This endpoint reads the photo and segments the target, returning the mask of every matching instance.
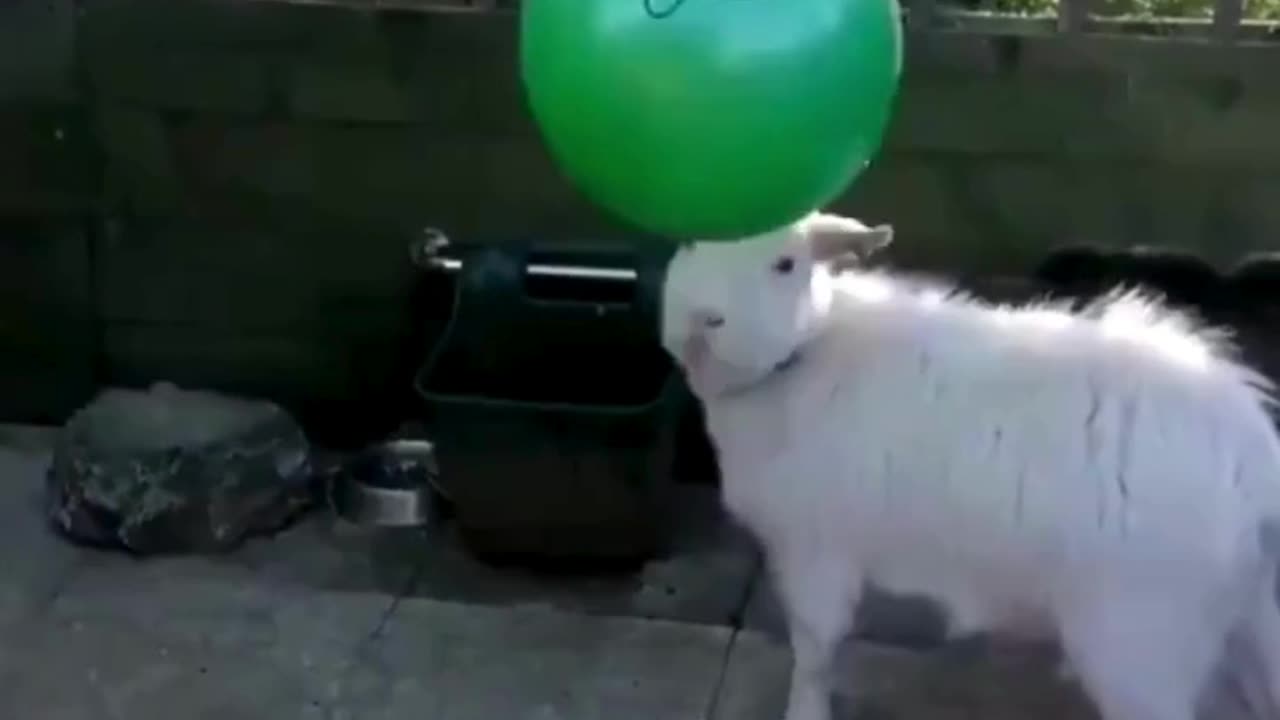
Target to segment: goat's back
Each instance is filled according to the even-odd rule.
[[[943,596],[953,603],[1033,605],[1082,577],[1194,583],[1229,575],[1256,556],[1258,518],[1275,507],[1279,452],[1263,404],[1262,381],[1218,350],[1220,340],[1136,298],[1114,298],[1079,318],[1050,309],[1015,311],[987,308],[960,298],[868,300],[850,295],[828,332],[791,373],[743,397],[708,403],[709,428],[720,452],[727,504],[770,545],[804,552],[852,552],[878,583],[894,590]]]

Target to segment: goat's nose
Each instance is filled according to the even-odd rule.
[[[696,322],[706,328],[717,328],[725,325],[725,319],[723,315],[718,313],[707,311],[702,311],[697,314],[696,318]]]

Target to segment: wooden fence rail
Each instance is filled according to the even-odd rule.
[[[1250,33],[1243,33],[1246,0],[1216,0],[1210,21],[1163,18],[1156,20],[1104,19],[1094,16],[1094,0],[1058,0],[1056,22],[1050,24],[1055,33],[1074,35],[1095,32],[1169,36],[1199,40],[1208,37],[1220,43],[1232,43],[1242,39],[1258,40],[1275,38],[1275,27],[1254,27]],[[961,27],[975,31],[1042,30],[1046,25],[1045,18],[1026,17],[1011,13],[976,12],[967,8],[948,7],[951,3],[938,0],[902,0],[906,22],[914,30],[954,29]],[[511,13],[518,11],[521,0],[249,0],[262,3],[332,6],[366,9],[373,11],[399,11],[437,13]]]

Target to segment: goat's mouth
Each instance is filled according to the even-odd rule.
[[[802,349],[797,347],[781,361],[775,364],[769,374],[771,375],[785,372],[798,364],[802,357]]]
[[[794,349],[780,361],[766,367],[756,367],[729,362],[718,358],[704,339],[687,341],[676,358],[683,374],[691,389],[698,395],[705,398],[722,397],[741,394],[763,385],[786,373],[799,364],[803,357],[803,350],[799,348]]]
[[[695,334],[685,338],[679,347],[678,360],[687,373],[694,372],[713,360],[709,341],[705,335]]]

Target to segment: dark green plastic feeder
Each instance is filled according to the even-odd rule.
[[[599,279],[540,273],[527,250],[482,249],[465,255],[455,273],[456,291],[452,317],[415,381],[439,464],[439,485],[453,505],[455,520],[468,547],[482,555],[538,561],[639,561],[662,549],[666,503],[671,484],[675,434],[685,392],[677,373],[657,342],[657,302],[663,264],[620,257],[604,258],[614,265],[632,263]],[[570,269],[589,267],[582,253],[567,252],[559,259]]]

